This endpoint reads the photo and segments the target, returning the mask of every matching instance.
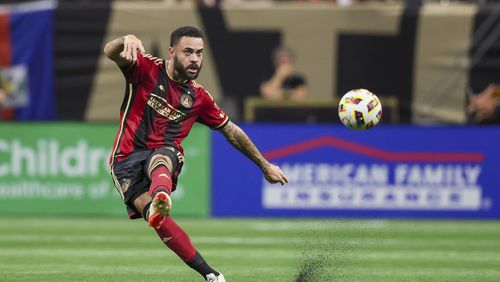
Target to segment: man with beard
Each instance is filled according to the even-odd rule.
[[[279,167],[268,162],[245,133],[236,125],[230,121],[224,111],[218,107],[208,92],[194,81],[201,70],[204,46],[204,38],[202,32],[195,27],[185,26],[177,29],[171,33],[168,62],[144,53],[141,41],[133,35],[127,35],[107,43],[104,49],[105,54],[119,66],[127,82],[126,92],[120,113],[120,123],[110,159],[110,169],[116,187],[127,207],[130,219],[143,217],[155,229],[161,240],[189,266],[201,274],[206,281],[225,281],[224,275],[211,268],[192,244],[188,236],[175,222],[169,214],[172,207],[170,195],[176,188],[177,179],[183,164],[183,151],[181,143],[186,137],[196,121],[222,133],[228,142],[254,162],[262,171],[268,182],[286,184],[287,178]]]

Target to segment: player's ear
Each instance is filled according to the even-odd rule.
[[[174,49],[173,47],[169,47],[168,49],[169,59],[172,59],[174,56]]]

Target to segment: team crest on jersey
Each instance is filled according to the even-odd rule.
[[[129,179],[123,179],[122,182],[121,186],[121,190],[124,194],[129,188],[131,180]]]
[[[186,94],[182,94],[180,98],[180,101],[182,105],[186,108],[191,108],[193,105],[193,99],[190,95]]]

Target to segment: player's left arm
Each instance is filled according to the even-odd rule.
[[[267,181],[271,183],[280,183],[283,185],[289,181],[286,176],[279,166],[274,165],[267,161],[254,144],[245,132],[238,126],[230,121],[219,130],[225,137],[228,142],[251,160],[261,169],[264,174]]]

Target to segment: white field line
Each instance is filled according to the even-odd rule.
[[[193,243],[202,244],[252,245],[289,245],[298,246],[305,245],[309,246],[320,245],[345,246],[360,247],[399,246],[403,248],[408,247],[449,247],[466,246],[471,248],[476,247],[493,247],[500,248],[500,239],[496,240],[491,239],[487,240],[457,239],[367,239],[350,237],[349,239],[341,238],[336,238],[335,234],[331,234],[331,238],[317,238],[313,236],[297,237],[267,237],[263,236],[259,237],[221,237],[191,236]],[[71,242],[92,242],[96,243],[125,242],[140,243],[156,242],[157,238],[154,236],[136,236],[128,235],[124,236],[84,235],[66,235],[62,236],[58,235],[49,235],[18,234],[14,235],[0,235],[0,245],[19,242],[60,242],[64,243]]]
[[[496,251],[453,252],[441,251],[392,251],[383,252],[376,252],[364,251],[361,253],[331,253],[332,257],[336,257],[350,260],[358,263],[370,261],[387,262],[412,262],[417,261],[438,262],[442,261],[451,262],[480,262],[485,264],[500,262],[500,258]],[[144,252],[144,249],[130,249],[126,250],[120,249],[84,248],[86,249],[64,248],[50,248],[22,249],[4,249],[0,248],[0,258],[38,257],[49,258],[65,258],[69,259],[76,258],[128,257],[133,258]],[[291,250],[269,250],[266,248],[253,248],[245,251],[245,259],[258,259],[263,257],[279,259],[296,260],[301,258],[303,254],[299,252]],[[213,257],[232,258],[242,253],[241,249],[223,248],[221,249],[207,249],[203,250],[203,254]],[[165,247],[152,250],[148,250],[148,257],[163,258],[174,254]],[[311,254],[316,253],[311,250]]]
[[[0,258],[27,257],[33,258],[34,257],[70,258],[81,257],[128,257],[135,258],[139,255],[144,253],[144,249],[127,249],[129,250],[117,249],[87,248],[82,249],[68,248],[45,248],[27,249],[4,249],[0,248]],[[262,258],[264,253],[267,258],[294,259],[299,256],[298,252],[281,250],[274,250],[270,253],[264,248],[256,248],[249,250],[245,250],[245,258]],[[226,248],[225,249],[211,250],[203,250],[203,254],[205,254],[216,257],[234,258],[236,256],[241,254],[241,250]],[[147,251],[148,257],[163,258],[167,256],[175,255],[166,247],[162,247]]]
[[[282,221],[274,222],[270,221],[256,222],[249,225],[252,229],[256,230],[269,231],[273,230],[288,231],[299,231],[306,230],[310,231],[329,230],[354,230],[362,229],[360,230],[373,229],[382,229],[387,228],[387,221],[385,220],[354,221],[327,221],[329,220],[319,221],[315,220],[310,222],[294,221]]]
[[[301,220],[294,221],[292,220],[284,220],[252,222],[247,225],[254,230],[263,231],[329,231],[351,231],[353,232],[361,230],[399,230],[408,231],[415,230],[415,232],[429,233],[434,232],[438,226],[440,234],[460,232],[464,234],[498,234],[500,231],[500,224],[487,222],[478,229],[476,228],[477,222],[439,222],[439,226],[432,222],[421,222],[417,223],[385,220],[364,220],[352,221],[330,220],[326,219],[324,220],[312,220],[308,222]]]

